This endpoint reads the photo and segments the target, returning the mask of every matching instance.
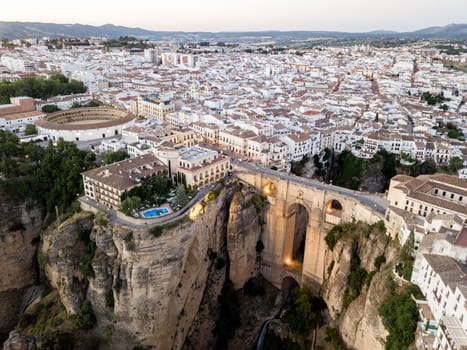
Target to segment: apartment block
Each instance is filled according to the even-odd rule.
[[[140,185],[141,181],[148,177],[159,174],[167,173],[167,167],[158,159],[152,153],[141,156],[125,160],[87,171],[82,173],[85,196],[111,209],[119,209],[121,205],[121,195],[132,188]]]

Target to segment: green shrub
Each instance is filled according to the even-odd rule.
[[[307,335],[313,327],[322,325],[323,321],[321,311],[325,309],[326,305],[321,298],[313,297],[309,289],[305,287],[295,288],[292,292],[293,300],[292,305],[286,313],[285,317],[291,329],[295,332],[302,335]]]
[[[125,246],[127,250],[134,251],[136,247],[135,243],[133,240],[133,233],[134,232],[130,231],[123,237],[124,243],[125,241]]]
[[[376,229],[380,232],[384,234],[385,232],[386,234],[386,228],[383,220],[380,220],[370,226],[372,229]]]
[[[261,195],[257,194],[253,194],[251,198],[251,202],[256,209],[256,210],[259,214],[263,209],[265,204],[266,198]]]
[[[40,337],[41,346],[40,349],[49,350],[64,350],[73,349],[73,339],[70,334],[61,332],[57,330],[54,331],[43,333]]]
[[[357,254],[351,260],[351,270],[350,274],[348,278],[349,288],[345,293],[343,297],[343,307],[347,308],[349,304],[359,296],[363,285],[366,280],[368,273],[365,269],[360,266],[360,260]]]
[[[415,332],[417,327],[418,317],[418,310],[416,304],[410,297],[410,290],[406,289],[402,295],[394,295],[389,297],[379,308],[379,315],[381,316],[383,324],[389,332],[389,334],[386,339],[385,350],[404,350],[410,348],[415,339]]]
[[[376,269],[377,270],[379,271],[382,264],[386,262],[386,259],[384,255],[380,255],[376,257],[374,261],[374,265]]]
[[[76,318],[77,326],[81,329],[85,330],[90,329],[94,327],[96,323],[96,317],[93,311],[92,306],[90,302],[86,300],[87,301],[84,301],[81,307],[76,316]]]
[[[112,324],[108,324],[110,325],[105,326],[104,331],[104,341],[107,345],[108,344],[110,343],[115,330],[113,325]]]
[[[327,243],[328,248],[332,251],[339,240],[342,237],[343,231],[341,226],[337,225],[332,228],[325,237],[326,245]]]
[[[80,271],[83,277],[89,279],[89,278],[93,278],[96,276],[92,267],[92,263],[94,256],[96,248],[96,246],[95,242],[90,240],[88,244],[87,245],[87,250],[82,260],[80,267]]]
[[[45,271],[45,270],[47,263],[47,255],[43,253],[41,249],[38,249],[37,254],[37,258],[38,266],[40,270]]]
[[[100,210],[96,213],[95,220],[97,225],[101,227],[106,227],[108,223],[107,214]]]
[[[162,227],[164,226],[155,226],[151,228],[150,232],[153,236],[157,238],[158,237],[160,237],[162,233],[164,228]]]
[[[33,314],[26,313],[19,316],[18,323],[19,327],[23,329],[34,323],[36,321],[37,315]]]
[[[113,292],[114,291],[110,290],[105,294],[105,303],[106,307],[113,308],[115,302]]]

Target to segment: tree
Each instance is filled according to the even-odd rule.
[[[8,103],[11,96],[28,96],[45,100],[50,97],[58,95],[65,95],[73,93],[82,93],[86,92],[86,86],[81,82],[74,80],[69,81],[63,74],[57,74],[48,79],[32,77],[23,78],[11,83],[6,81],[0,83],[0,103]]]
[[[44,333],[40,336],[41,344],[41,349],[54,350],[64,350],[73,349],[73,338],[67,333],[63,333],[57,330],[53,331],[49,331]]]
[[[129,216],[131,216],[133,211],[138,211],[141,206],[142,202],[140,198],[136,196],[132,196],[127,198],[121,202],[121,204],[122,212]]]
[[[176,208],[181,208],[188,204],[189,200],[188,196],[185,189],[181,184],[177,189],[175,195],[173,202],[173,206]]]
[[[456,173],[461,169],[464,167],[462,159],[456,156],[450,158],[448,166],[448,171],[451,173]]]
[[[385,350],[403,350],[408,349],[415,339],[415,331],[417,327],[418,317],[418,312],[416,304],[410,297],[411,289],[409,285],[402,295],[395,295],[391,296],[380,306],[379,311],[384,326],[390,332],[386,339]]]
[[[428,158],[422,163],[421,164],[419,170],[420,174],[433,174],[437,172],[437,167],[436,163],[432,158]]]
[[[411,276],[412,274],[414,258],[413,256],[415,240],[413,229],[409,235],[406,241],[402,247],[400,253],[400,263],[396,266],[396,270],[401,274],[403,278],[410,281]]]
[[[118,151],[106,153],[103,160],[103,164],[107,165],[124,160],[130,158],[130,155],[124,150],[118,150]]]
[[[76,316],[76,319],[78,327],[85,330],[90,329],[94,327],[96,323],[96,317],[93,311],[92,306],[90,302],[86,300],[87,301],[84,301],[81,307]]]
[[[293,301],[293,305],[287,312],[285,317],[292,330],[297,333],[304,335],[309,333],[313,326],[320,326],[323,322],[321,311],[325,309],[325,304],[323,300],[312,296],[310,290],[306,287],[300,287],[302,288],[297,288],[292,291]]]
[[[37,134],[37,129],[35,125],[33,124],[27,124],[24,131],[25,135],[32,135]]]
[[[56,105],[45,105],[42,107],[42,111],[46,113],[52,113],[58,111],[60,111],[60,107],[59,109]]]
[[[336,184],[347,188],[354,189],[358,189],[363,172],[365,168],[365,160],[361,158],[356,157],[349,150],[345,150],[340,153],[337,159],[337,177],[335,181]]]

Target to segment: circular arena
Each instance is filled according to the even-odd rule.
[[[62,138],[66,141],[85,141],[102,139],[122,134],[122,130],[134,124],[136,116],[128,112],[111,108],[101,107],[99,108],[77,108],[53,113],[36,123],[37,130],[39,135],[43,135],[45,139],[56,140]]]

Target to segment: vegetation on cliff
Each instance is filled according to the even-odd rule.
[[[417,327],[417,323],[419,318],[418,311],[415,301],[411,297],[412,294],[417,298],[422,299],[423,296],[418,288],[413,285],[409,285],[402,290],[399,294],[396,292],[392,295],[383,303],[379,309],[379,314],[381,317],[384,325],[389,332],[389,334],[386,339],[385,350],[402,350],[409,349],[415,338],[415,332]]]
[[[323,322],[323,318],[321,313],[326,307],[326,305],[322,299],[313,296],[308,288],[304,286],[300,288],[295,288],[292,292],[292,304],[285,316],[287,322],[293,331],[302,335],[308,335],[314,326],[321,326]]]
[[[337,243],[340,239],[353,240],[357,240],[361,234],[368,238],[372,233],[381,234],[385,234],[386,230],[383,220],[381,220],[371,225],[363,222],[351,223],[346,223],[334,226],[328,233],[325,237],[326,245],[327,243],[328,248],[332,251]]]
[[[46,210],[46,212],[53,215],[56,207],[61,214],[76,210],[70,204],[76,200],[82,191],[82,183],[81,172],[96,166],[93,162],[95,158],[93,153],[79,150],[74,143],[59,140],[55,145],[51,141],[46,148],[36,143],[20,143],[18,137],[6,131],[0,130],[0,172],[2,176],[0,180],[0,187],[10,200],[17,201],[32,200]]]
[[[414,242],[415,244],[414,232],[412,231],[404,244],[401,249],[400,254],[400,262],[396,266],[396,272],[407,281],[410,281],[411,277],[415,258],[413,253],[414,251]]]

